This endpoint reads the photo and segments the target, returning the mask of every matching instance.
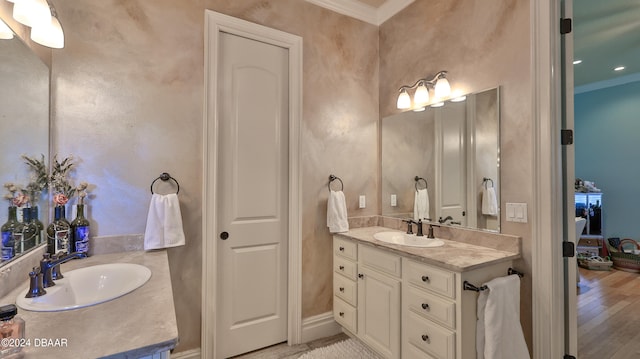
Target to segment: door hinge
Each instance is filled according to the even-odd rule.
[[[561,18],[560,21],[560,34],[563,35],[571,32],[572,30],[572,19],[570,18]]]
[[[562,245],[562,253],[563,257],[574,257],[575,255],[575,246],[573,242],[570,242],[564,241]]]
[[[564,359],[576,359],[576,357],[571,355],[567,355],[565,354],[563,358]]]
[[[573,132],[573,130],[569,129],[562,129],[561,132],[561,145],[570,145],[574,143]]]

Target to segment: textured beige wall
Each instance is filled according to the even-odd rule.
[[[67,37],[66,49],[53,51],[54,114],[56,147],[62,155],[73,153],[80,158],[78,177],[96,185],[89,202],[93,236],[133,235],[143,233],[150,196],[149,185],[164,170],[181,182],[180,196],[187,246],[168,250],[180,337],[179,352],[200,346],[202,158],[204,10],[209,9],[281,30],[303,37],[304,103],[301,142],[303,207],[303,317],[324,313],[332,308],[331,267],[331,238],[326,227],[327,178],[332,172],[344,181],[350,216],[379,214],[377,177],[378,89],[378,28],[298,0],[190,1],[155,0],[54,0]],[[359,194],[367,195],[368,208],[357,210]]]
[[[398,112],[395,108],[398,87],[411,83],[420,77],[433,76],[438,70],[447,70],[452,87],[465,93],[478,91],[500,86],[501,116],[501,209],[508,202],[519,202],[532,204],[532,180],[530,172],[532,158],[530,138],[531,120],[529,14],[529,2],[516,0],[433,0],[429,1],[417,1],[380,26],[380,113],[382,118]],[[515,266],[527,274],[531,273],[531,229],[529,224],[506,222],[503,210],[501,232],[521,236],[523,240],[523,258]],[[532,341],[531,296],[531,275],[526,275],[522,282],[521,301],[521,319],[526,338],[530,346]]]

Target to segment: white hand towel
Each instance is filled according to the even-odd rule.
[[[179,246],[185,244],[185,238],[183,230],[181,214],[178,197],[175,193],[165,195],[153,194],[150,203],[144,239],[144,249],[147,250]]]
[[[498,206],[497,202],[496,193],[494,187],[483,187],[482,196],[482,215],[498,216]]]
[[[329,195],[327,207],[327,225],[331,233],[347,232],[349,229],[345,197],[343,191],[334,191],[332,190]]]
[[[414,205],[414,221],[431,218],[429,216],[429,198],[427,189],[420,189],[415,192]]]
[[[520,322],[520,279],[516,274],[504,277],[496,278],[485,284],[489,289],[480,292],[478,299],[477,313],[478,317],[476,345],[478,359],[529,359],[530,357]]]

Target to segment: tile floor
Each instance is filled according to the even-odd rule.
[[[318,339],[314,341],[294,346],[288,346],[286,342],[272,346],[256,351],[234,357],[232,359],[297,359],[303,354],[317,348],[327,346],[332,344],[350,338],[345,334],[339,334],[331,337]]]

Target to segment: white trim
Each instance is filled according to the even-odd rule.
[[[564,284],[563,261],[561,256],[562,228],[562,182],[561,159],[559,145],[560,115],[560,69],[559,1],[531,1],[531,56],[532,100],[532,147],[533,201],[531,242],[532,246],[532,294],[533,332],[533,357],[542,359],[549,358],[561,358],[564,354]]]
[[[416,0],[388,0],[378,8],[373,7],[364,3],[358,1],[348,0],[306,0],[306,1],[338,13],[378,26],[415,1]]]
[[[338,334],[342,332],[342,328],[334,319],[333,312],[329,311],[318,315],[306,318],[302,322],[302,332],[301,343],[309,342],[314,340],[331,336]]]
[[[170,354],[169,358],[172,359],[200,359],[201,357],[201,352],[200,347],[196,349],[189,350],[187,351],[179,352],[174,354]]]
[[[300,125],[302,116],[302,41],[301,37],[235,18],[205,9],[205,86],[203,128],[203,194],[204,198],[202,211],[203,225],[202,251],[203,255],[202,292],[202,321],[201,350],[203,358],[215,358],[216,330],[215,325],[216,311],[216,237],[215,188],[216,184],[218,120],[217,115],[217,67],[209,60],[218,58],[218,38],[220,31],[283,47],[289,50],[289,174],[289,228],[288,283],[288,343],[292,345],[300,343],[302,329],[301,306],[301,209]]]
[[[574,90],[574,95],[576,94],[588,92],[617,86],[635,82],[640,81],[640,73],[636,73],[618,77],[617,78],[600,81],[584,85],[575,87]]]

